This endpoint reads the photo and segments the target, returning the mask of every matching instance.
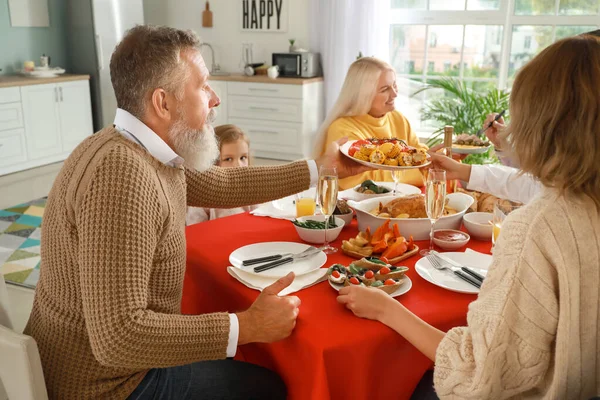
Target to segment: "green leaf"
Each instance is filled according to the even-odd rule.
[[[424,103],[421,116],[422,121],[432,121],[440,126],[432,134],[427,142],[428,147],[440,143],[443,139],[443,127],[447,125],[453,126],[456,135],[463,133],[476,134],[482,126],[488,114],[499,112],[508,108],[510,93],[504,90],[489,89],[485,92],[478,92],[471,89],[463,82],[453,77],[442,77],[438,79],[433,79],[424,87],[416,91],[412,96],[423,92],[437,90],[430,93],[430,99]],[[488,153],[478,155],[470,155],[464,162],[471,163],[494,163],[498,162],[496,157]],[[484,138],[486,133],[480,133],[480,137]],[[505,120],[509,120],[509,116],[505,114]]]

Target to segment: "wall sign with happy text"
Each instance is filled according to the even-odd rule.
[[[241,27],[243,31],[287,32],[288,26],[288,9],[290,0],[241,0]]]

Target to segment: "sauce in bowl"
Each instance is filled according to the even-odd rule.
[[[467,240],[468,236],[462,232],[453,230],[438,230],[434,232],[434,238],[440,240],[448,242],[458,242]]]

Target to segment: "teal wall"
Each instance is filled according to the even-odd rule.
[[[30,60],[35,62],[36,66],[40,64],[40,56],[44,53],[51,57],[51,65],[68,68],[67,61],[66,13],[66,0],[48,0],[50,27],[11,27],[8,0],[0,0],[0,64],[1,74],[12,74],[22,67],[24,61]]]

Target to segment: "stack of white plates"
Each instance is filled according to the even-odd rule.
[[[35,67],[34,71],[29,71],[21,70],[21,74],[29,77],[38,78],[52,78],[65,73],[65,69],[59,67],[51,68]]]

